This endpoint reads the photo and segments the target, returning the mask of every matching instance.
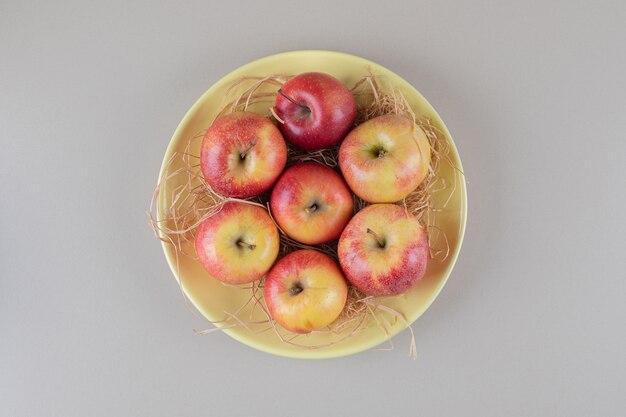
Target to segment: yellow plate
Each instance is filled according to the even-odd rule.
[[[220,108],[225,91],[232,82],[244,76],[265,76],[275,74],[296,74],[309,71],[316,71],[329,73],[350,86],[371,68],[375,73],[386,76],[392,84],[401,89],[417,115],[431,118],[435,126],[442,131],[450,145],[449,157],[459,171],[448,164],[442,163],[436,175],[445,180],[450,192],[440,192],[433,196],[435,206],[444,204],[445,200],[450,199],[443,211],[437,214],[436,226],[444,231],[449,243],[450,254],[443,262],[430,261],[426,275],[417,285],[404,295],[385,300],[385,304],[404,314],[409,323],[415,321],[430,305],[440,292],[452,270],[459,253],[465,229],[467,204],[466,190],[460,158],[451,136],[437,112],[417,90],[399,76],[378,64],[356,56],[337,52],[312,50],[281,53],[256,60],[237,69],[224,77],[207,90],[185,115],[175,132],[167,149],[161,169],[162,174],[173,152],[184,151],[191,138],[208,127]],[[173,247],[168,244],[162,244],[169,265],[194,306],[210,321],[219,321],[225,318],[224,311],[232,311],[240,306],[249,296],[249,292],[223,285],[209,276],[197,261],[184,256],[177,257]],[[297,347],[281,342],[273,331],[254,333],[242,327],[224,329],[225,333],[248,346],[277,355],[299,358],[331,358],[357,353],[381,344],[404,329],[405,325],[399,321],[388,326],[389,336],[385,335],[370,319],[370,325],[354,337],[331,346],[312,350]],[[298,339],[301,344],[320,345],[332,340],[333,336],[326,334],[311,334]],[[266,318],[257,308],[249,321],[262,320]],[[160,211],[165,207],[165,193],[160,194],[158,204]],[[199,154],[199,140],[191,150],[193,154]],[[249,312],[245,310],[246,320],[250,318]],[[263,329],[258,325],[253,330]]]

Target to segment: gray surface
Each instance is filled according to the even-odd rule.
[[[264,1],[245,7],[243,3],[225,2],[42,2],[0,1],[0,416],[215,416],[248,415],[283,416],[355,415],[614,416],[626,414],[625,257],[626,54],[626,8],[623,2],[482,2],[471,4],[436,1],[409,4],[374,2],[329,3]],[[367,57],[396,71],[423,92],[439,111],[456,139],[467,173],[470,204],[467,238],[455,271],[439,299],[414,326],[418,341],[418,361],[407,359],[407,333],[397,336],[395,352],[370,352],[346,358],[316,362],[281,359],[252,350],[223,335],[195,336],[191,329],[202,325],[185,307],[157,241],[153,237],[144,216],[167,143],[182,115],[203,91],[225,73],[253,59],[280,51],[312,48],[342,50]]]

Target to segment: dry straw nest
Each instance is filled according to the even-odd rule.
[[[212,189],[203,178],[200,168],[200,157],[189,152],[193,144],[203,138],[205,130],[190,138],[185,152],[175,152],[167,163],[154,193],[149,212],[150,222],[157,238],[173,246],[177,257],[185,256],[197,259],[192,245],[186,243],[194,241],[197,227],[202,221],[218,212],[226,201],[239,201],[264,207],[269,211],[268,194],[244,200],[224,197]],[[449,245],[444,233],[435,225],[435,217],[447,204],[457,184],[445,184],[435,176],[439,165],[443,161],[455,166],[448,156],[448,143],[429,118],[421,118],[414,113],[404,95],[384,77],[375,74],[370,71],[354,84],[351,90],[358,104],[358,111],[355,125],[381,115],[394,114],[409,118],[424,130],[430,142],[432,154],[429,173],[421,185],[398,204],[405,208],[407,213],[416,217],[428,232],[431,261],[442,262],[449,256]],[[232,291],[248,291],[250,296],[245,304],[224,312],[227,318],[220,322],[212,322],[217,326],[195,332],[202,334],[210,333],[227,328],[242,326],[252,331],[251,325],[268,324],[264,331],[273,330],[281,342],[305,349],[317,349],[344,342],[373,322],[388,336],[387,324],[402,321],[412,334],[410,353],[413,358],[416,354],[414,336],[410,325],[402,313],[384,305],[382,300],[362,294],[355,288],[350,286],[346,305],[340,317],[323,332],[333,332],[338,336],[332,342],[314,346],[298,343],[298,338],[306,336],[289,332],[277,326],[270,316],[263,300],[263,279],[251,284],[233,287]],[[244,77],[232,83],[226,91],[223,104],[218,115],[260,106],[267,109],[267,116],[277,123],[282,122],[273,111],[273,104],[277,90],[292,76],[274,75],[263,77]],[[287,166],[306,161],[316,161],[337,170],[338,164],[338,147],[308,153],[289,146]],[[311,248],[324,252],[336,259],[337,242],[311,246],[294,241],[280,231],[281,244],[279,257],[298,249]],[[251,304],[265,313],[266,321],[248,321],[239,314]],[[441,207],[433,207],[431,195],[443,191],[449,192],[450,196]],[[354,201],[355,212],[369,204],[355,196]],[[164,209],[158,210],[161,193],[168,198]],[[165,188],[169,182],[179,184],[166,193]],[[187,304],[192,305],[184,296]]]

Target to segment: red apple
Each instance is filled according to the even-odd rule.
[[[298,75],[290,79],[279,89],[276,97],[274,109],[276,114],[283,122],[278,124],[279,128],[287,140],[299,148],[310,151],[328,148],[340,143],[352,126],[356,116],[356,103],[352,94],[345,85],[335,78],[325,73],[310,72]]]
[[[427,235],[416,218],[410,215],[401,206],[390,204],[376,204],[364,208],[354,216],[343,232],[338,245],[338,258],[347,279],[366,295],[383,296],[400,294],[414,285],[425,273],[429,257],[429,249]]]
[[[362,199],[374,203],[384,203],[400,201],[416,188],[428,175],[431,156],[430,144],[424,131],[411,120],[397,115],[385,115],[368,120],[351,131],[342,143],[339,153],[339,164],[346,181],[354,193]]]
[[[287,157],[286,145],[280,132],[270,120],[256,113],[240,111],[221,116],[216,119],[206,133],[201,146],[201,167],[205,180],[216,191],[224,196],[244,198],[260,194],[268,190],[274,183],[284,168]]]
[[[272,266],[277,257],[279,248],[279,237],[277,228],[266,210],[260,206],[239,202],[227,202],[219,212],[208,218],[200,224],[195,239],[196,252],[200,262],[211,276],[225,283],[232,284],[243,284],[262,278]]]
[[[344,181],[338,173],[330,168],[315,162],[305,162],[289,167],[278,180],[272,192],[270,199],[270,206],[272,215],[282,230],[290,237],[302,243],[309,244],[318,244],[330,241],[338,238],[351,217],[353,212],[353,196]]]
[[[323,253],[312,250],[299,250],[289,254],[277,262],[266,277],[264,288],[264,298],[271,317],[284,328],[297,333],[308,333],[314,330],[320,330],[332,323],[342,313],[347,297],[347,285],[340,269],[333,259]]]

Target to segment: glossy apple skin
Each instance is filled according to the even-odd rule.
[[[396,295],[405,292],[424,276],[429,257],[428,237],[416,218],[407,214],[401,206],[390,204],[374,204],[363,209],[355,215],[345,229],[338,243],[338,257],[345,276],[353,285],[367,295],[378,296]],[[385,245],[382,249],[375,237],[367,232],[369,228],[384,240]]]
[[[277,262],[266,277],[264,288],[264,297],[271,316],[276,322],[286,329],[298,333],[308,333],[314,330],[321,330],[330,324],[342,313],[347,297],[347,284],[339,267],[333,259],[323,253],[312,250],[299,250],[289,254]],[[294,294],[292,288],[300,288],[300,292]]]
[[[304,150],[314,151],[338,145],[352,127],[356,117],[357,106],[352,94],[345,85],[335,78],[325,73],[310,72],[297,75],[286,82],[281,88],[284,93],[302,105],[306,106],[309,110],[292,102],[280,94],[276,96],[274,110],[284,123],[278,123],[279,128],[287,141]]]
[[[225,283],[232,284],[239,284],[248,283],[262,278],[269,270],[277,258],[279,247],[279,236],[277,228],[266,210],[256,205],[238,202],[227,202],[219,212],[203,221],[198,228],[195,240],[196,252],[200,262],[211,276]],[[254,249],[239,243],[254,245]]]
[[[396,115],[386,115],[371,119],[358,126],[349,133],[341,145],[339,153],[339,165],[346,181],[354,193],[362,199],[374,203],[384,203],[400,201],[416,188],[428,175],[431,156],[430,144],[424,131],[407,118]]]
[[[258,114],[250,112],[234,112],[217,118],[205,134],[201,148],[201,168],[206,181],[217,192],[228,197],[244,198],[260,194],[268,190],[274,183],[284,168],[287,157],[287,148],[281,133],[270,120]]]
[[[282,230],[291,238],[306,244],[319,244],[337,239],[353,214],[353,197],[345,182],[338,173],[330,168],[315,162],[306,162],[294,165],[286,169],[275,185],[270,198],[270,206],[272,215]]]

